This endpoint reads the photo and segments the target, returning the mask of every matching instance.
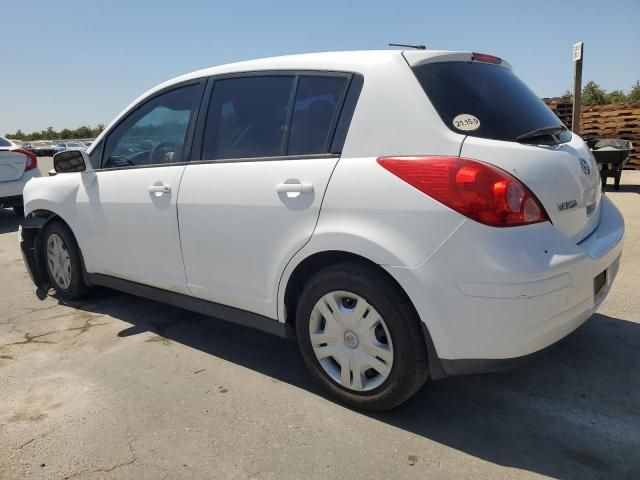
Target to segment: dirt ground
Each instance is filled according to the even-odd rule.
[[[38,301],[21,260],[17,240],[18,219],[8,210],[0,210],[0,479],[102,479],[263,478],[288,479],[367,478],[528,478],[547,476],[574,479],[599,478],[640,478],[640,172],[624,172],[622,191],[606,193],[625,215],[627,231],[620,273],[608,299],[583,327],[532,362],[505,373],[454,378],[429,383],[408,403],[385,414],[363,414],[343,407],[326,398],[310,380],[294,343],[104,288],[81,303],[63,305],[54,296]]]

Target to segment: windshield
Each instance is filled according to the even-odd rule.
[[[525,135],[538,129],[563,125],[559,118],[509,69],[491,64],[475,62],[437,62],[418,66],[413,68],[415,75],[443,121],[450,129],[458,133],[495,140],[516,141]],[[566,130],[556,137],[547,134],[541,143],[568,142],[572,134]]]

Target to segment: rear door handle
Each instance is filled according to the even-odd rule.
[[[309,194],[314,192],[314,186],[310,183],[302,182],[304,183],[282,183],[277,185],[276,188],[277,193],[294,193]]]
[[[152,185],[148,187],[148,192],[151,193],[159,193],[161,194],[166,193],[170,193],[171,191],[171,187],[167,185]]]

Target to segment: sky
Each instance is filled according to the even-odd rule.
[[[562,95],[573,83],[572,43],[585,42],[583,81],[594,80],[607,90],[620,89],[627,91],[640,76],[640,0],[544,0],[528,1],[336,0],[197,1],[85,0],[0,0],[2,59],[0,65],[0,135],[20,129],[25,132],[52,127],[59,129],[107,123],[142,92],[169,78],[201,68],[253,58],[319,51],[387,48],[387,43],[421,43],[429,48],[490,53],[507,59],[521,78],[541,97]]]

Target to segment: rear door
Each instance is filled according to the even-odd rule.
[[[309,239],[316,225],[324,193],[339,156],[332,144],[338,117],[352,75],[339,73],[281,73],[276,73],[211,79],[207,114],[196,137],[202,139],[199,153],[186,168],[182,181],[178,206],[182,250],[189,292],[196,297],[276,318],[275,298],[281,273],[289,260]]]
[[[483,161],[495,165],[512,174],[530,188],[542,203],[555,226],[568,237],[578,242],[594,230],[599,221],[600,183],[598,168],[589,149],[581,139],[564,128],[557,116],[497,57],[469,54],[467,60],[441,61],[413,64],[412,68],[423,88],[445,124],[453,131],[467,135],[461,149],[460,156]]]

